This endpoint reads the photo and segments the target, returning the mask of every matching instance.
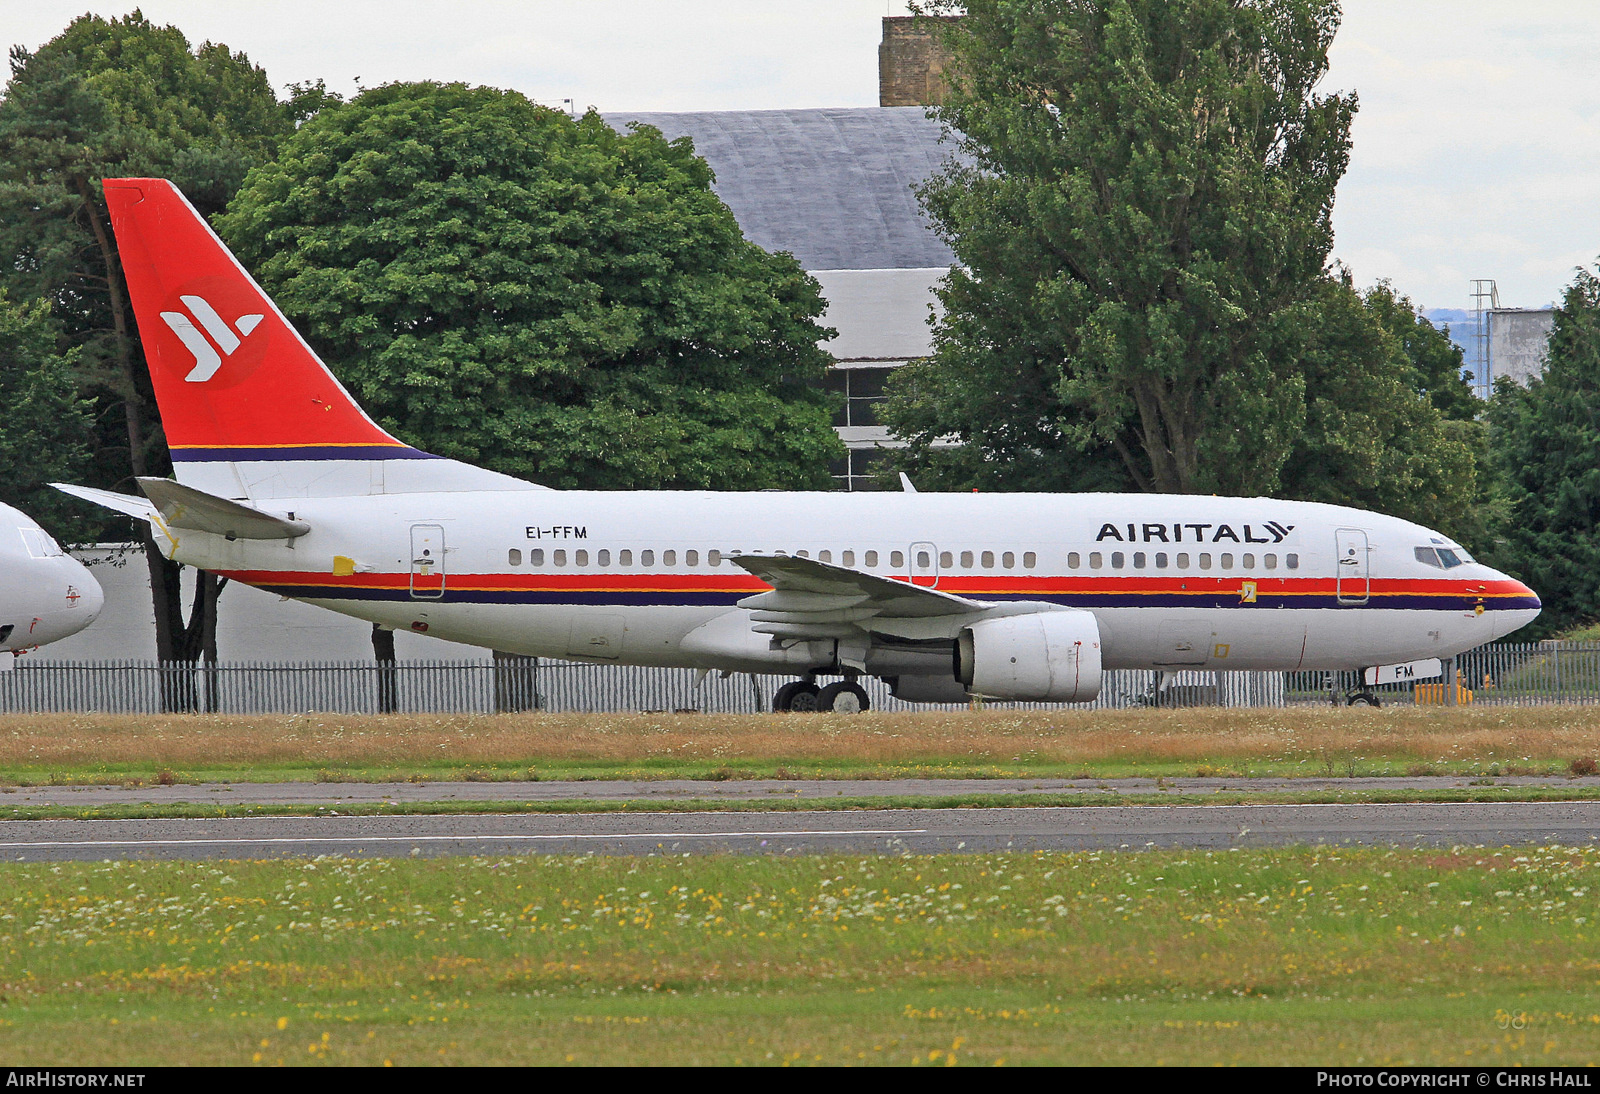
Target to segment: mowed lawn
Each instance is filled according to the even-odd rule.
[[[1600,948],[1596,941],[1600,849],[1547,847],[1534,849],[1334,850],[881,856],[278,860],[193,863],[6,864],[0,867],[0,1058],[12,1065],[83,1064],[910,1063],[1592,1064],[1600,1060]]]
[[[956,777],[1454,774],[1495,775],[1593,772],[1600,757],[1600,707],[1348,709],[1317,706],[1282,709],[874,713],[859,716],[590,714],[344,716],[329,714],[243,716],[50,714],[15,716],[0,733],[0,790],[8,784],[202,781],[667,778]]]

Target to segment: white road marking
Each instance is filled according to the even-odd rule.
[[[700,832],[530,834],[481,834],[394,836],[213,838],[101,840],[11,841],[0,842],[0,849],[102,846],[256,845],[314,843],[407,843],[473,841],[541,841],[625,839],[682,839],[698,837],[744,838],[765,837],[890,835],[927,834],[927,829],[772,831],[727,832],[716,831]]]

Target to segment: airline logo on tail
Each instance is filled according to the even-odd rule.
[[[204,382],[210,380],[222,366],[223,356],[231,356],[264,318],[264,314],[245,314],[237,318],[232,327],[222,319],[217,311],[202,295],[186,294],[179,297],[187,311],[161,311],[160,316],[194,358],[194,365],[184,378],[188,382]]]

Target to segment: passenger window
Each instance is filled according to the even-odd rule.
[[[663,566],[676,566],[676,550],[665,550],[662,555]]]
[[[1277,565],[1277,555],[1268,553],[1263,558],[1264,568],[1270,571],[1276,569]]]
[[[826,563],[831,563],[832,559],[831,551],[827,550],[823,550],[819,552],[818,557],[819,561]]]
[[[951,569],[954,565],[953,556],[951,552],[946,551],[940,553],[940,567],[943,569]]]
[[[1292,553],[1285,556],[1286,568],[1293,570],[1298,569],[1299,563],[1299,559],[1297,554]]]
[[[1188,569],[1190,565],[1190,556],[1186,553],[1179,553],[1176,557],[1176,567],[1182,569]]]
[[[699,561],[699,553],[695,550],[687,550],[685,553],[685,565],[692,567],[697,566]]]
[[[962,568],[970,569],[974,563],[974,554],[971,550],[960,552],[960,564]]]
[[[1155,566],[1159,569],[1164,569],[1168,567],[1169,556],[1164,552],[1157,552],[1155,556]]]
[[[619,565],[624,566],[632,566],[632,551],[626,549],[619,551]]]
[[[994,564],[994,553],[991,551],[983,551],[980,557],[981,564],[984,569],[993,568]]]
[[[1220,557],[1220,567],[1225,570],[1233,568],[1233,557],[1231,553],[1223,553]]]
[[[1025,552],[1023,556],[1023,566],[1027,569],[1031,569],[1035,567],[1036,563],[1036,553],[1032,552]]]
[[[577,550],[575,553],[575,564],[579,566],[587,566],[589,561],[588,550]]]
[[[522,554],[519,549],[513,548],[508,551],[508,564],[511,566],[517,566],[521,565],[522,559]]]
[[[1092,552],[1089,556],[1089,567],[1096,570],[1102,568],[1103,560],[1103,555],[1099,552]]]
[[[1145,568],[1146,564],[1146,554],[1143,552],[1133,552],[1133,564],[1134,568],[1141,569]]]
[[[794,553],[796,557],[809,558],[809,552],[805,550],[798,550]]]
[[[841,555],[842,565],[848,567],[855,567],[855,554],[853,550],[844,550]]]
[[[1069,569],[1078,569],[1080,566],[1080,555],[1076,552],[1069,552],[1067,559]]]
[[[1212,556],[1208,553],[1200,553],[1198,560],[1200,570],[1210,570],[1212,567]]]
[[[651,567],[654,563],[654,552],[651,550],[642,550],[640,553],[640,564],[645,567]]]
[[[603,549],[598,552],[597,557],[598,564],[601,566],[609,566],[611,562],[611,552],[607,549]]]
[[[531,549],[529,552],[529,563],[533,566],[542,566],[544,563],[544,549]]]
[[[553,564],[559,567],[564,567],[567,562],[567,552],[563,549],[558,549],[553,551]]]
[[[1255,558],[1253,554],[1243,554],[1241,562],[1243,569],[1250,569],[1254,568],[1255,562]]]
[[[721,557],[721,551],[713,549],[707,551],[707,565],[710,567],[716,567],[720,565]]]
[[[925,551],[919,551],[916,556],[917,560],[917,564],[919,568],[926,569],[931,567],[932,561],[930,553]]]
[[[865,553],[865,565],[869,568],[876,568],[878,565],[878,552],[870,550]]]
[[[1002,566],[1007,569],[1014,568],[1015,562],[1015,553],[1007,551],[1002,556]]]
[[[897,550],[890,553],[890,564],[891,568],[900,568],[904,566],[904,556],[903,552]]]
[[[1123,569],[1125,562],[1125,557],[1123,553],[1119,551],[1111,553],[1111,565],[1113,569]]]

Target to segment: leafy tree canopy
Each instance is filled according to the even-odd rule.
[[[968,156],[925,185],[922,199],[961,262],[940,292],[947,317],[937,326],[932,369],[970,378],[949,383],[1015,391],[1030,405],[998,422],[995,456],[1020,449],[1115,453],[1127,477],[1146,490],[1234,492],[1271,485],[1298,432],[1304,397],[1281,326],[1298,321],[1325,273],[1334,187],[1346,168],[1354,95],[1316,95],[1339,16],[1334,0],[973,0],[959,22],[941,24],[956,61],[956,81],[941,113]],[[988,425],[952,406],[948,422],[930,428],[989,445]],[[1062,461],[1059,486],[1074,486],[1074,461]]]
[[[828,359],[817,347],[823,303],[816,284],[789,255],[770,255],[744,239],[731,213],[711,191],[712,173],[687,140],[667,141],[650,126],[619,135],[594,113],[575,119],[506,90],[422,83],[388,85],[322,111],[287,140],[276,162],[256,168],[218,226],[227,240],[368,410],[398,435],[429,450],[558,487],[825,487],[828,461],[841,453],[819,385]]]
[[[0,408],[0,501],[19,508],[68,541],[81,539],[84,531],[78,510],[67,496],[47,486],[50,481],[80,481],[90,462],[90,404],[77,396],[72,367],[78,351],[57,352],[59,334],[46,302],[15,303],[0,289]]]
[[[1493,562],[1531,585],[1546,605],[1529,637],[1559,632],[1575,624],[1600,621],[1600,419],[1600,276],[1581,269],[1556,311],[1544,373],[1523,388],[1506,379],[1497,383],[1489,414],[1493,462],[1505,496],[1506,516]]]

